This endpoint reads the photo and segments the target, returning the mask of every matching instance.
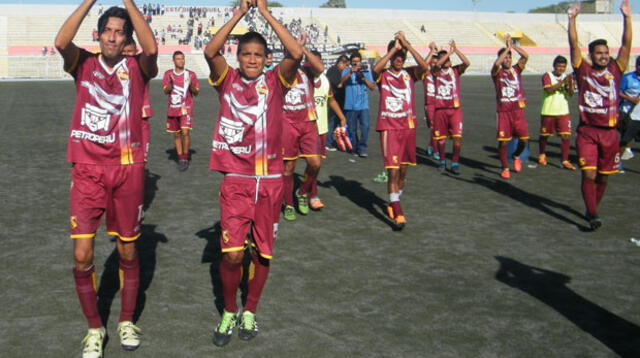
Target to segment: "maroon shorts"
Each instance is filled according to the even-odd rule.
[[[252,244],[261,256],[267,259],[271,259],[273,255],[273,247],[277,234],[283,191],[283,177],[271,178],[262,177],[258,181],[257,177],[243,176],[235,176],[231,174],[226,174],[220,185],[220,195],[221,227],[222,231],[221,240],[221,246],[222,252],[232,252],[245,250],[247,243],[247,234],[251,228]]]
[[[415,129],[401,129],[399,130],[385,130],[380,132],[380,139],[385,168],[390,169],[398,168],[402,165],[416,165],[416,133]]]
[[[435,140],[440,140],[448,137],[453,138],[458,138],[462,137],[463,124],[462,121],[462,110],[459,108],[444,108],[435,110],[435,116],[433,125],[432,138]]]
[[[148,119],[144,118],[143,117],[142,124],[142,146],[144,153],[144,161],[146,162],[148,159],[149,150],[150,142],[150,127]]]
[[[142,213],[144,190],[144,164],[138,163],[130,165],[103,165],[75,164],[72,169],[72,179],[70,193],[70,210],[71,238],[76,239],[94,237],[103,215],[106,211],[106,227],[109,235],[117,236],[123,241],[134,241],[140,236],[140,223],[142,219]]]
[[[180,132],[183,129],[187,129],[192,130],[192,119],[191,115],[184,115],[176,117],[171,116],[167,117],[166,127],[166,131],[172,133]]]
[[[323,158],[326,158],[326,147],[327,137],[327,133],[326,133],[319,136],[319,152]]]
[[[434,104],[425,104],[425,114],[427,122],[427,124],[429,128],[433,128],[436,108]]]
[[[523,109],[514,109],[516,110],[501,112],[497,112],[497,141],[510,141],[514,135],[521,140],[528,140],[529,138],[527,122],[524,111]]]
[[[283,134],[282,138],[284,150],[284,160],[294,160],[300,157],[305,157],[320,156],[319,147],[319,143],[320,141],[317,128],[315,121],[310,121],[290,122],[286,120],[283,123]]]
[[[565,115],[559,116],[541,116],[541,123],[540,136],[552,136],[555,132],[559,135],[571,135],[571,119],[569,114]]]
[[[613,128],[609,129],[587,126],[580,126],[577,131],[576,142],[576,147],[580,166],[582,170],[596,170],[601,174],[613,174],[619,172],[620,161],[619,148],[619,136],[617,130]]]

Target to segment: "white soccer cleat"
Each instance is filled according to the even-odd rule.
[[[118,333],[120,340],[122,348],[126,350],[131,351],[137,349],[140,345],[140,336],[142,335],[141,330],[130,321],[123,321],[118,324]]]
[[[82,358],[102,358],[103,354],[103,350],[104,340],[106,336],[106,332],[104,328],[96,328],[92,329],[89,329],[86,335],[82,341],[83,349],[82,354]]]
[[[633,152],[632,152],[631,148],[625,148],[624,152],[622,153],[621,158],[623,160],[628,160],[633,158],[634,156]]]

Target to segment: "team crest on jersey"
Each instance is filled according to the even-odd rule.
[[[256,87],[256,91],[261,94],[265,94],[265,95],[269,93],[269,90],[266,84],[265,83],[261,83]]]
[[[101,72],[97,71],[93,71],[93,76],[99,79],[105,79],[104,75]]]
[[[410,76],[406,73],[403,73],[403,77],[402,77],[404,81],[408,81],[410,80]]]
[[[73,215],[75,216],[70,216],[70,223],[71,229],[73,229],[77,228],[78,224],[77,223],[77,216]]]
[[[386,109],[392,112],[398,112],[398,111],[402,110],[403,105],[403,101],[401,98],[391,97],[386,97],[385,102]]]
[[[242,142],[244,134],[244,128],[242,122],[237,122],[227,118],[222,117],[220,121],[219,129],[219,133],[225,140],[229,144],[233,144],[237,143]]]
[[[225,244],[229,243],[230,240],[228,230],[223,230],[222,233],[222,239]]]
[[[129,72],[123,69],[119,71],[118,70],[117,76],[118,74],[118,78],[122,81],[128,81],[129,79]]]
[[[603,98],[600,94],[593,92],[589,91],[585,91],[584,94],[584,99],[586,104],[590,107],[602,107],[604,102]]]
[[[579,160],[579,164],[582,168],[583,167],[586,165],[586,159],[582,157],[580,157]]]
[[[398,157],[399,156],[395,155],[391,157],[393,158],[392,159],[393,163],[398,163]]]
[[[92,132],[96,132],[100,130],[109,131],[110,115],[107,110],[92,105],[88,103],[86,103],[84,108],[81,109],[81,125],[88,127]]]
[[[296,105],[302,103],[303,90],[302,90],[297,87],[293,88],[286,94],[285,101],[287,104]]]
[[[499,131],[499,137],[505,137],[505,132],[503,131]]]

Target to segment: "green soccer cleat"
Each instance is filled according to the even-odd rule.
[[[309,206],[308,201],[307,194],[299,194],[299,190],[298,189],[295,193],[297,199],[298,207],[298,211],[303,215],[307,215],[309,212]]]
[[[283,218],[288,221],[292,221],[296,220],[295,210],[293,206],[287,205],[286,205],[284,209],[284,211]]]
[[[254,338],[258,335],[258,326],[256,321],[255,314],[249,311],[243,311],[240,321],[238,333],[239,338],[243,340],[250,340]]]
[[[120,339],[121,345],[124,350],[132,351],[137,349],[140,345],[140,336],[142,335],[141,330],[130,321],[123,321],[118,324],[118,334]]]
[[[82,358],[102,358],[103,354],[103,350],[104,342],[106,335],[106,330],[102,328],[93,329],[89,329],[86,335],[82,341],[83,349],[82,354]]]
[[[219,324],[214,331],[213,340],[215,346],[222,347],[230,342],[232,336],[233,329],[237,324],[237,320],[236,313],[231,313],[224,310],[221,320]]]
[[[375,177],[374,176],[373,181],[377,183],[383,183],[388,181],[388,175],[386,171],[384,171],[380,173]]]

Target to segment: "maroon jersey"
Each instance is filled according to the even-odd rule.
[[[521,80],[522,68],[517,64],[506,70],[501,67],[498,70],[497,74],[492,75],[496,93],[497,108],[496,111],[501,112],[512,111],[518,109],[526,108],[526,100]]]
[[[165,72],[162,83],[163,88],[168,85],[174,86],[168,96],[169,96],[167,116],[172,117],[178,117],[188,115],[192,116],[193,110],[193,97],[189,87],[193,84],[195,88],[199,89],[199,84],[196,76],[194,72],[185,69],[182,73],[178,74],[173,70],[169,70]]]
[[[145,118],[152,118],[153,116],[153,110],[151,106],[149,93],[150,83],[147,83],[144,89],[144,94],[143,107],[142,111],[143,111],[142,117]]]
[[[580,120],[581,124],[603,127],[616,127],[618,115],[618,91],[622,72],[617,61],[611,61],[604,71],[600,72],[595,71],[591,65],[585,61],[581,61],[579,66],[574,69],[577,83],[580,95],[579,102]]]
[[[74,77],[77,95],[71,122],[68,146],[67,161],[75,163],[111,165],[123,165],[144,162],[144,150],[142,144],[142,112],[144,88],[148,80],[143,74],[138,62],[138,56],[126,56],[110,70],[104,62],[100,54],[93,54],[81,48],[76,65],[66,70]]]
[[[412,129],[416,128],[417,124],[415,117],[414,83],[417,79],[414,74],[414,67],[403,69],[396,74],[387,69],[382,72],[377,80],[380,93],[379,110],[376,128],[377,131],[396,129]]]
[[[309,80],[309,77],[306,72],[302,70],[298,70],[296,77],[297,85],[289,90],[286,95],[284,100],[283,111],[284,118],[289,122],[314,121],[318,118],[315,110],[314,91],[314,86],[313,82]]]
[[[435,93],[435,106],[437,109],[446,108],[460,108],[460,67],[456,66],[448,68],[448,70],[442,69],[434,73]]]
[[[424,96],[425,105],[431,105],[435,104],[435,86],[434,79],[433,75],[429,72],[427,72],[424,76],[423,80],[424,90],[425,98]]]
[[[250,80],[243,78],[238,70],[229,67],[216,83],[211,83],[219,92],[220,109],[217,122],[214,129],[212,151],[210,161],[210,169],[226,173],[233,173],[247,175],[261,175],[282,174],[283,170],[282,122],[282,111],[284,99],[288,86],[286,82],[279,74],[279,65],[272,70],[264,73],[254,80]]]

